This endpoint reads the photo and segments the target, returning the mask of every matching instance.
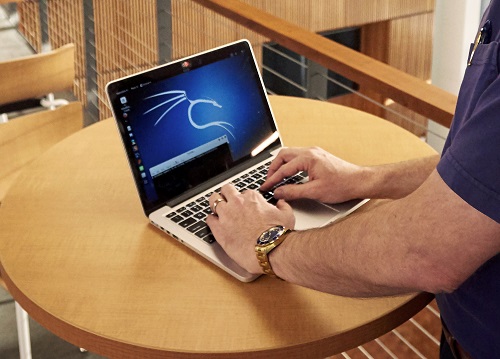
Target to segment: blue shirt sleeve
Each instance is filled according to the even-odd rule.
[[[500,79],[499,42],[494,42],[487,44],[483,44],[478,47],[474,55],[472,65],[467,68],[458,99],[456,112],[445,147],[442,158],[437,168],[441,177],[450,188],[469,204],[487,216],[500,223]]]

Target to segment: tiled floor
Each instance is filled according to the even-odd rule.
[[[377,339],[347,352],[331,357],[331,359],[353,358],[371,358],[380,359],[388,358],[421,359],[425,358],[434,359],[439,357],[439,341],[441,329],[439,315],[435,302],[433,302],[413,318],[392,331]],[[88,353],[81,354],[79,349],[65,342],[49,332],[35,322],[31,320],[30,325],[33,355],[34,358],[65,358],[92,359],[101,357]],[[14,303],[9,294],[0,287],[0,359],[12,359],[19,358],[15,320]],[[32,54],[32,50],[15,29],[15,18],[10,17],[0,5],[0,61]]]
[[[0,61],[3,61],[32,54],[32,50],[17,31],[15,25],[17,20],[15,14],[10,14],[2,7],[0,7]]]

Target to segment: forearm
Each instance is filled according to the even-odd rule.
[[[404,245],[391,226],[393,215],[386,212],[391,210],[390,203],[361,214],[357,214],[339,223],[322,228],[291,233],[283,244],[271,254],[270,260],[275,273],[285,280],[321,291],[344,296],[365,297],[402,294],[422,290],[418,287],[407,285],[413,281],[407,277],[407,273],[404,269],[405,251]]]
[[[451,190],[434,171],[419,189],[405,197],[353,215],[338,223],[317,229],[294,232],[270,255],[270,262],[276,274],[286,280],[298,284],[334,294],[348,296],[371,296],[392,295],[425,290],[433,293],[453,291],[485,262],[500,250],[500,242],[491,239],[498,238],[500,228],[498,224],[470,206]]]
[[[358,181],[360,190],[358,198],[375,198],[380,199],[384,198],[395,199],[404,197],[413,192],[424,182],[436,167],[439,160],[439,155],[415,159],[398,163],[363,168],[363,173]]]

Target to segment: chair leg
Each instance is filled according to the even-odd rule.
[[[70,102],[64,99],[56,99],[53,93],[49,93],[46,97],[47,98],[43,98],[40,103],[42,107],[46,108],[47,109],[53,110],[60,106],[66,105]]]
[[[16,317],[18,336],[20,359],[32,359],[29,325],[29,320],[28,315],[16,301],[15,303]]]

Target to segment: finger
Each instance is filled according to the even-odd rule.
[[[226,200],[227,201],[232,200],[230,199],[240,194],[236,188],[231,184],[226,184],[221,188],[220,195],[222,195]]]
[[[268,191],[288,177],[290,177],[305,169],[302,161],[298,158],[294,158],[285,164],[284,164],[271,175],[268,172],[268,176],[265,182],[262,184],[261,189],[264,191]]]
[[[205,220],[207,225],[209,226],[213,233],[214,228],[218,225],[219,220],[218,216],[214,215],[208,215]]]
[[[287,217],[287,222],[282,224],[286,226],[285,227],[293,229],[295,226],[295,218],[292,207],[285,201],[283,200],[279,200],[276,205],[276,206],[280,211],[284,213],[286,219]]]
[[[213,235],[216,237],[218,242],[222,245],[221,241],[223,237],[219,236],[221,229],[221,225],[219,217],[215,215],[210,215],[206,217],[206,223],[210,229]]]
[[[209,205],[213,215],[218,216],[218,212],[219,206],[220,204],[226,201],[226,199],[220,194],[216,192],[214,192],[209,198]]]
[[[271,163],[268,169],[268,177],[275,173],[283,164],[284,164],[288,162],[299,154],[299,149],[295,148],[282,148],[279,152],[277,156],[275,158]]]
[[[278,202],[276,204],[276,209],[277,207],[280,211],[287,212],[293,212],[293,210],[291,206],[284,200],[278,200]]]
[[[209,197],[209,202],[211,210],[213,207],[214,202],[218,200],[219,199],[226,199],[219,193],[215,192]]]
[[[215,199],[215,201],[212,207],[212,212],[219,217],[223,216],[225,210],[228,205],[228,202],[234,202],[235,197],[240,194],[236,188],[231,184],[226,184],[220,189],[219,199]],[[224,199],[223,201],[220,201],[220,197]]]
[[[275,189],[274,192],[274,197],[277,199],[281,199],[289,201],[290,200],[294,200],[302,198],[309,198],[314,199],[314,192],[315,186],[313,182],[308,182],[303,184],[296,184],[284,185]]]

